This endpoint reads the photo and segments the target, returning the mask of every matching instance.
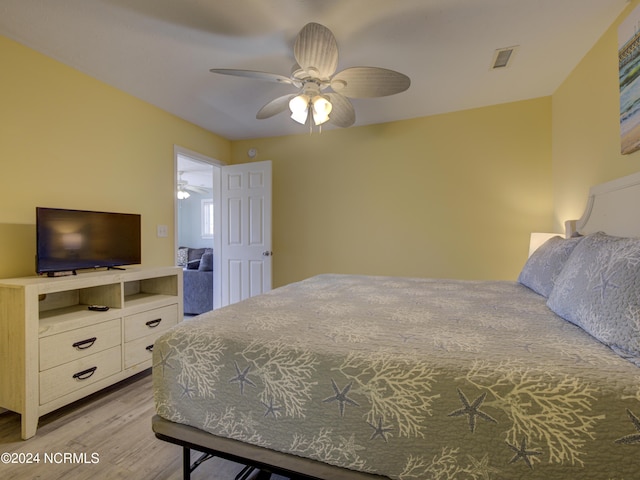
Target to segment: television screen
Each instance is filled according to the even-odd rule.
[[[115,213],[36,207],[37,254],[36,259],[36,273],[48,273],[74,271],[80,269],[123,266],[141,263],[141,218],[140,214]]]

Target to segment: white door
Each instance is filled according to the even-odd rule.
[[[222,225],[221,266],[222,307],[271,290],[272,261],[271,240],[271,161],[265,161],[221,167],[221,221]]]

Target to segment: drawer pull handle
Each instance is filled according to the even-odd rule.
[[[160,317],[159,319],[151,320],[146,322],[145,324],[150,328],[154,328],[158,326],[161,322],[162,320]]]
[[[152,344],[145,347],[145,348],[147,351],[152,352],[154,347],[154,345]]]
[[[77,380],[85,380],[91,377],[95,372],[97,370],[97,366],[95,366],[88,369],[74,374],[73,378]]]
[[[97,337],[93,337],[88,339],[87,339],[73,343],[72,346],[73,347],[79,350],[82,350],[90,348],[94,344],[97,339]]]

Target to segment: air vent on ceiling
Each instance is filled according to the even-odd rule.
[[[493,70],[506,68],[510,66],[517,51],[518,46],[509,47],[498,49],[494,52],[494,56],[492,61],[491,68]]]

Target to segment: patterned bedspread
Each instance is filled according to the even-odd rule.
[[[168,420],[193,426],[211,433],[395,479],[581,479],[628,480],[640,478],[640,370],[572,324],[553,314],[545,305],[545,299],[516,282],[458,281],[337,275],[320,275],[181,323],[155,343],[153,377],[157,413]]]

